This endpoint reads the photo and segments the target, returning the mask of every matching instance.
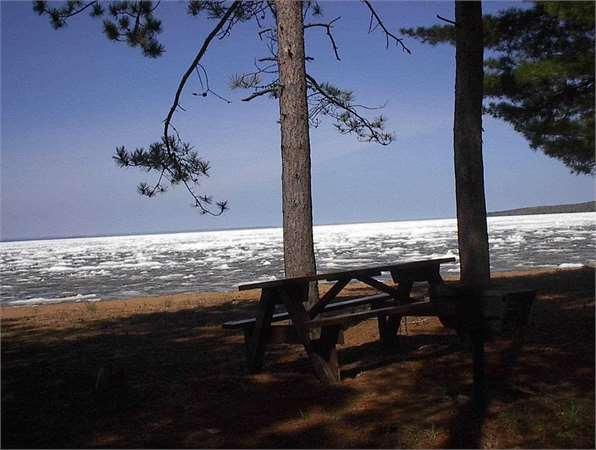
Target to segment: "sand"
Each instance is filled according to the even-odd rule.
[[[67,302],[43,305],[0,307],[4,319],[36,319],[36,326],[64,326],[71,322],[84,321],[90,318],[90,312],[94,319],[123,318],[140,313],[171,312],[189,308],[209,308],[224,304],[239,304],[249,307],[258,301],[260,290],[250,291],[206,292],[197,292],[152,296],[139,296],[123,300],[117,299],[102,299],[98,301]],[[504,272],[497,272],[492,275],[493,280],[509,279],[527,276],[538,276],[542,274],[557,274],[562,270],[545,270],[535,269],[531,270]],[[370,291],[368,287],[360,283],[352,283],[343,290],[341,297],[349,297]],[[324,283],[319,287],[322,293],[326,292],[330,285]],[[453,276],[444,276],[446,282],[453,282],[457,278]]]
[[[244,369],[244,345],[242,335],[221,329],[223,321],[250,316],[259,292],[193,293],[87,303],[2,308],[2,447],[311,447],[517,447],[594,448],[594,269],[534,271],[495,274],[495,285],[539,289],[524,348],[514,364],[504,363],[508,342],[495,341],[488,346],[490,404],[486,414],[477,418],[469,407],[471,364],[469,346],[433,318],[408,320],[400,331],[400,349],[390,352],[380,349],[375,320],[368,320],[346,332],[346,341],[340,348],[343,382],[333,387],[321,385],[312,374],[301,346],[280,345],[269,348],[263,373],[249,376]],[[362,295],[367,288],[351,284],[345,295]]]

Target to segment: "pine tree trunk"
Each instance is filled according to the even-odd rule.
[[[483,32],[481,2],[455,1],[456,29],[456,72],[454,134],[454,147],[458,237],[461,277],[462,284],[481,287],[487,285],[490,280],[490,272],[487,229],[482,148],[482,109],[483,87]]]
[[[281,87],[280,104],[282,171],[283,225],[284,259],[285,273],[288,277],[316,274],[316,269],[314,252],[311,187],[311,169],[307,93],[305,70],[304,39],[302,2],[290,0],[276,0],[279,74]],[[311,301],[318,297],[315,283],[309,295]]]

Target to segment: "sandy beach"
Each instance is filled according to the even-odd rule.
[[[310,447],[423,447],[436,448],[469,445],[476,447],[594,448],[594,268],[573,270],[494,273],[494,285],[538,289],[525,345],[515,364],[505,363],[508,343],[497,340],[488,345],[489,384],[491,400],[486,416],[479,420],[469,409],[471,362],[468,346],[433,318],[407,320],[400,330],[400,350],[385,353],[379,348],[376,322],[370,319],[347,331],[340,353],[343,383],[330,387],[319,384],[311,372],[303,350],[298,346],[281,345],[269,347],[263,372],[254,376],[245,372],[243,336],[221,329],[223,321],[251,316],[259,292],[193,293],[85,303],[2,308],[2,447],[30,447]],[[361,295],[367,290],[361,285],[350,285],[344,296]]]

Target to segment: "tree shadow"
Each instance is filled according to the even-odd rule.
[[[523,341],[517,341],[498,339],[487,344],[487,387],[483,404],[474,404],[471,396],[462,403],[448,425],[451,432],[445,444],[446,448],[484,448],[486,444],[483,432],[487,420],[494,418],[493,404],[507,405],[527,402],[541,395],[557,395],[559,390],[568,390],[573,379],[573,388],[594,392],[594,268],[586,268],[578,271],[511,277],[493,280],[493,285],[513,289],[526,289],[538,286],[546,296],[538,298],[534,305],[529,328]],[[528,433],[516,445],[526,448],[544,446],[545,440],[541,441]],[[550,419],[555,411],[543,404],[534,402],[531,413]],[[577,440],[594,444],[593,431],[582,439],[574,435],[568,445],[563,440],[558,447],[580,447]],[[592,401],[591,415],[586,421],[593,424],[594,414]],[[526,433],[533,427],[530,423],[519,432]]]
[[[467,345],[442,329],[436,321],[409,325],[397,351],[381,349],[374,321],[366,321],[348,332],[345,345],[340,348],[343,382],[332,387],[318,383],[300,346],[284,345],[268,347],[262,374],[246,374],[243,336],[222,330],[221,323],[253,314],[255,305],[248,302],[227,302],[217,305],[110,318],[89,318],[79,325],[63,320],[62,327],[41,326],[33,320],[2,318],[2,448],[89,447],[198,448],[287,448],[472,447],[593,446],[593,409],[594,375],[594,322],[593,271],[579,271],[559,275],[498,281],[502,285],[527,288],[542,287],[523,349],[507,354],[507,341],[487,344],[488,404],[482,415],[474,412],[469,402],[471,387],[471,356]],[[585,418],[560,415],[567,403],[586,397]],[[524,415],[549,419],[542,437]],[[487,443],[487,434],[499,435],[497,441]]]

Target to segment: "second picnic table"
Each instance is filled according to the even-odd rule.
[[[265,348],[273,333],[272,323],[289,320],[289,325],[277,328],[291,333],[304,347],[317,377],[323,381],[332,382],[340,381],[340,374],[336,346],[341,331],[356,321],[377,316],[380,340],[383,344],[390,345],[395,342],[402,316],[414,313],[423,315],[432,314],[427,300],[417,301],[409,296],[414,282],[426,282],[428,286],[428,296],[432,300],[443,281],[439,271],[442,264],[455,262],[455,258],[441,258],[373,266],[301,277],[288,278],[240,285],[239,290],[261,289],[261,295],[255,318],[224,323],[224,328],[231,329],[244,328],[249,370],[254,372],[262,367]],[[357,280],[377,290],[380,294],[344,301],[335,301],[337,296],[351,280]],[[309,284],[320,279],[334,283],[328,291],[313,305],[307,308]],[[394,284],[388,284],[376,279],[384,272],[389,272]],[[275,314],[275,306],[283,303],[287,312]],[[358,307],[370,307],[365,310],[345,313],[346,309],[353,309]],[[320,329],[320,337],[312,338],[312,329]]]

